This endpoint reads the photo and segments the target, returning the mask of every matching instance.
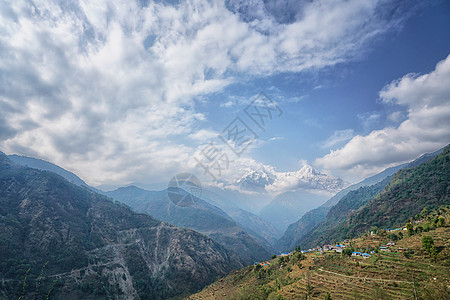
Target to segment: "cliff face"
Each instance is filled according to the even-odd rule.
[[[50,296],[59,299],[159,299],[185,294],[198,289],[242,265],[236,254],[227,250],[208,237],[194,231],[180,228],[158,221],[147,215],[133,212],[130,208],[86,189],[75,186],[56,174],[18,166],[0,153],[0,298],[29,298]]]

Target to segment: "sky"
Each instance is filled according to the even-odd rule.
[[[307,165],[348,182],[354,182],[447,145],[450,139],[450,3],[446,1],[364,1],[360,0],[282,1],[197,0],[187,1],[1,1],[0,9],[0,150],[8,154],[26,155],[47,160],[75,173],[92,186],[115,187],[135,183],[146,187],[163,188],[176,173],[187,172],[195,174],[206,184],[221,184],[234,181],[251,170],[275,170],[279,172],[294,172]]]

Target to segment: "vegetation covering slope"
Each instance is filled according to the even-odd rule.
[[[303,239],[307,236],[321,223],[325,220],[330,208],[323,205],[319,207],[309,211],[302,216],[298,221],[290,225],[289,226],[279,241],[279,247],[280,251],[288,251],[295,248]]]
[[[425,208],[432,210],[444,204],[450,204],[450,146],[447,146],[443,152],[430,161],[418,166],[414,168],[401,170],[396,173],[384,190],[359,211],[348,219],[348,228],[354,232],[363,232],[373,226],[384,228],[391,227],[397,224],[406,222],[413,216],[418,214]]]
[[[368,203],[368,201],[381,192],[385,186],[390,182],[390,176],[382,181],[371,186],[365,186],[353,191],[351,191],[346,195],[334,206],[330,209],[324,221],[319,225],[303,237],[303,239],[297,244],[306,248],[313,247],[317,245],[326,243],[327,244],[343,239],[349,236],[354,236],[354,232],[350,231],[345,225],[347,217],[363,206]]]
[[[227,250],[211,239],[192,230],[180,228],[155,220],[150,215],[135,213],[128,207],[89,190],[70,183],[57,174],[19,166],[13,163],[0,152],[0,299],[7,299],[159,299],[172,297],[196,290],[234,269],[242,266],[236,254]]]
[[[329,219],[327,215],[331,208],[337,204],[343,198],[349,193],[364,187],[374,185],[381,182],[401,169],[415,167],[430,160],[437,155],[441,153],[444,149],[441,149],[433,153],[428,153],[423,155],[414,161],[389,168],[380,173],[365,179],[358,183],[348,187],[339,192],[325,203],[319,207],[309,211],[296,222],[292,224],[290,224],[283,236],[279,239],[278,246],[281,251],[289,250],[293,249],[303,241],[308,240],[314,244],[314,240],[310,237],[316,235],[311,232],[322,222]],[[365,201],[361,201],[361,206],[367,202]],[[348,214],[352,211],[346,211],[345,214]],[[323,234],[323,230],[320,228],[321,233],[319,235]],[[360,207],[352,207],[352,209],[356,209]],[[385,182],[386,185],[389,182]]]
[[[450,180],[449,155],[450,147],[436,152],[441,153],[432,158],[435,153],[426,155],[408,165],[413,167],[402,169],[390,177],[372,186],[359,188],[358,190],[350,192],[339,201],[328,213],[325,221],[317,225],[315,229],[304,236],[297,244],[305,248],[314,247],[321,244],[326,244],[349,237],[354,237],[365,232],[372,227],[387,228],[405,223],[410,217],[416,215],[425,207],[433,209],[441,205],[450,204]]]
[[[450,299],[450,274],[449,270],[450,266],[450,208],[444,207],[426,216],[421,216],[411,231],[409,236],[404,230],[391,232],[380,230],[376,233],[349,241],[344,251],[339,253],[333,251],[300,253],[296,251],[286,256],[280,256],[267,262],[247,267],[217,281],[200,292],[189,297],[189,299],[382,299]],[[395,238],[396,245],[388,247],[389,251],[381,251],[379,247]],[[372,253],[371,257],[351,256],[352,251]],[[421,227],[425,227],[429,229],[425,232]]]

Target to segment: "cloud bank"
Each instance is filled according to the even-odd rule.
[[[382,102],[388,105],[401,105],[407,107],[407,118],[397,127],[387,127],[380,130],[375,130],[364,136],[359,135],[354,137],[344,146],[316,160],[314,164],[345,178],[355,179],[355,176],[370,175],[380,171],[387,167],[411,160],[427,152],[432,152],[448,144],[450,139],[450,55],[438,63],[434,71],[423,75],[409,74],[387,85],[379,94]]]

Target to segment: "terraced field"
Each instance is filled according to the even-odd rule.
[[[189,297],[189,299],[324,299],[327,293],[334,299],[450,299],[450,227],[444,227],[400,240],[392,249],[407,248],[407,252],[384,252],[374,253],[369,259],[350,257],[335,253],[327,252],[323,254],[316,252],[308,253],[299,259],[300,254],[294,254],[284,258],[279,257],[270,261],[270,265],[262,266],[249,266],[226,277],[217,281],[200,292]],[[374,249],[388,240],[379,236],[369,236],[351,241],[353,248]],[[426,254],[422,248],[421,239],[423,235],[431,235],[439,251],[436,260]]]

